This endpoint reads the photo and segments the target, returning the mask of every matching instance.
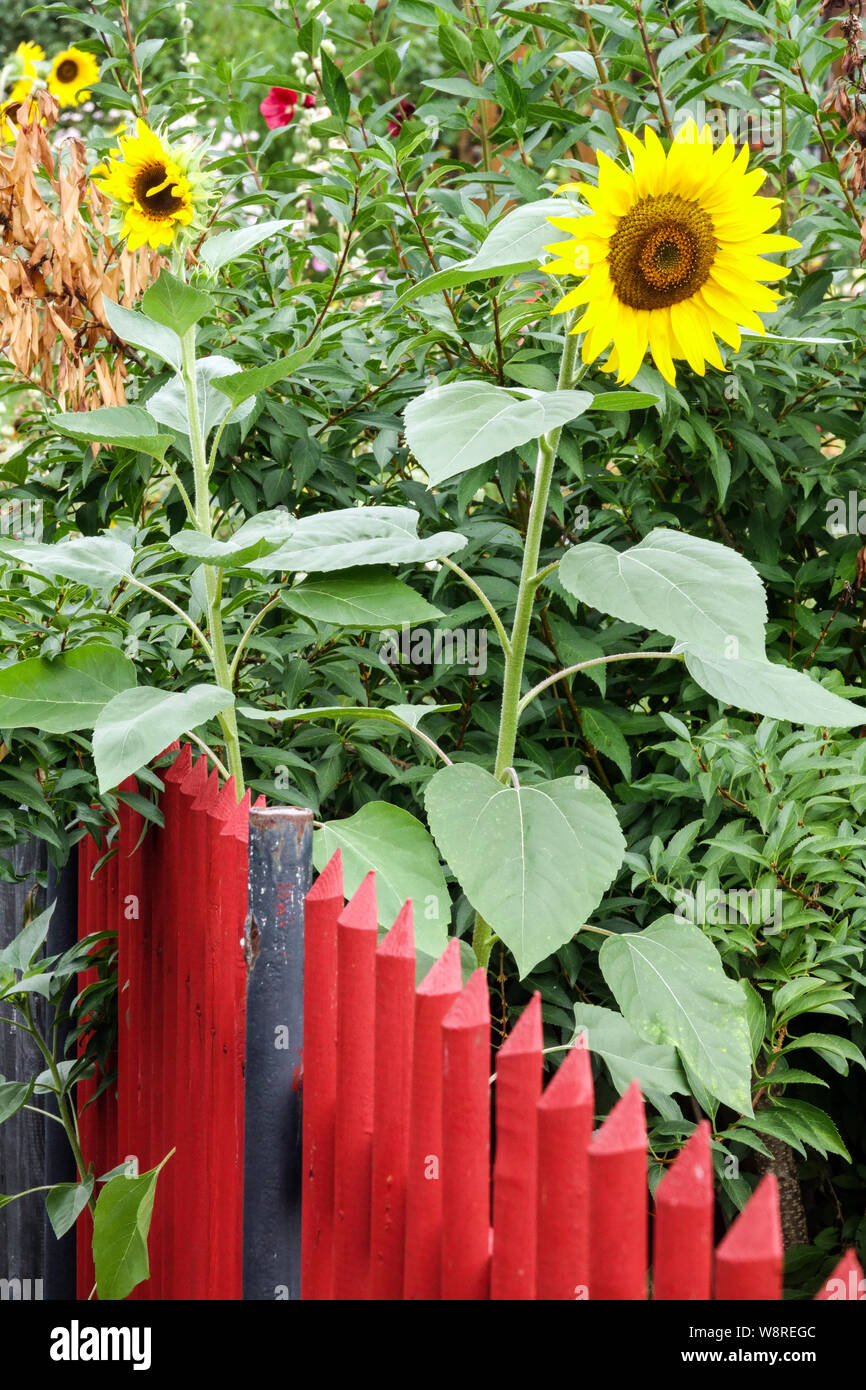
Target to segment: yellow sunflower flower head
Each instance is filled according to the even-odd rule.
[[[48,80],[49,91],[56,97],[61,107],[75,106],[88,99],[92,94],[89,89],[99,78],[99,67],[93,55],[72,46],[59,53],[53,58]]]
[[[550,218],[551,224],[571,237],[544,248],[556,258],[541,268],[553,275],[583,275],[581,286],[566,293],[552,312],[562,313],[582,306],[582,315],[571,331],[583,334],[582,359],[589,364],[611,346],[604,370],[616,373],[620,385],[633,380],[648,350],[665,381],[675,384],[674,360],[684,360],[701,376],[707,363],[724,370],[715,337],[738,350],[743,326],[763,335],[766,330],[757,312],[774,312],[781,296],[764,283],[788,276],[789,270],[761,257],[800,247],[795,239],[767,232],[781,216],[779,199],[756,196],[766,176],[761,170],[747,171],[748,148],[737,151],[730,137],[715,148],[707,125],[700,132],[692,120],[678,132],[667,153],[653,130],[645,127],[643,142],[628,131],[621,132],[633,158],[630,171],[598,153],[598,185],[568,184],[590,205],[590,215]]]
[[[45,54],[40,45],[24,41],[17,46],[11,65],[14,80],[9,96],[9,103],[21,103],[31,91],[38,77],[37,64],[45,60]]]
[[[209,198],[208,177],[201,172],[199,155],[187,147],[172,147],[165,138],[139,118],[133,131],[119,136],[118,146],[103,163],[93,170],[96,186],[114,201],[122,215],[121,236],[126,237],[130,249],[134,250],[146,244],[154,248],[170,245],[185,234],[192,235],[203,226],[202,213]]]

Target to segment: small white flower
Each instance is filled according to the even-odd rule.
[[[322,40],[320,47],[328,56],[333,57],[336,52],[336,46],[334,42],[327,38]]]
[[[312,152],[317,152],[321,150],[321,142],[318,138],[312,137],[307,140],[308,149]]]

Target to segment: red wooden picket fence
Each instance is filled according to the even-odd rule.
[[[175,1148],[159,1177],[149,1242],[151,1277],[131,1295],[139,1299],[240,1299],[242,1286],[243,1120],[246,970],[241,945],[247,909],[249,794],[238,804],[232,781],[221,785],[204,756],[193,759],[190,745],[183,745],[171,766],[161,773],[166,788],[159,802],[165,829],[147,828],[138,812],[121,803],[115,854],[93,871],[106,849],[85,838],[79,850],[79,937],[104,929],[118,930],[118,1016],[117,1083],[84,1108],[98,1087],[98,1077],[78,1085],[82,1151],[99,1176],[132,1158],[141,1173],[155,1166]],[[78,1297],[88,1298],[94,1282],[88,1229],[78,1243]],[[120,790],[136,790],[133,778]]]
[[[654,1193],[650,1268],[646,1130],[642,1095],[635,1081],[596,1130],[589,1052],[573,1047],[544,1089],[541,1008],[537,993],[491,1062],[490,1008],[485,972],[478,969],[463,987],[458,942],[452,942],[416,989],[412,909],[407,901],[390,931],[378,941],[375,877],[369,873],[346,906],[338,851],[306,895],[304,1012],[303,1117],[302,1295],[303,1299],[447,1299],[642,1300],[650,1287],[656,1300],[780,1300],[783,1252],[776,1177],[768,1173],[715,1249],[713,1183],[709,1124],[699,1124]],[[849,1250],[819,1293],[818,1299],[863,1299],[862,1270]],[[495,1108],[495,1155],[492,1160],[491,1089]]]

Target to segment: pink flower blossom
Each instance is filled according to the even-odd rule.
[[[269,129],[276,129],[290,124],[293,118],[298,98],[298,93],[291,89],[279,87],[272,87],[267,96],[260,104],[260,110]]]
[[[269,129],[276,129],[289,125],[293,119],[299,95],[295,90],[281,87],[272,87],[267,96],[260,104],[260,110]],[[302,106],[309,109],[315,105],[315,97],[308,93],[302,98]]]

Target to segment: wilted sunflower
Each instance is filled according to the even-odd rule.
[[[8,101],[10,105],[20,103],[31,92],[38,75],[36,64],[45,60],[45,53],[39,45],[24,41],[16,47],[14,58],[14,75],[16,79],[13,84]]]
[[[637,373],[648,347],[664,379],[675,383],[674,359],[684,359],[701,376],[706,363],[724,369],[714,334],[737,351],[741,343],[740,327],[766,332],[757,312],[774,312],[781,296],[762,282],[780,279],[790,271],[760,257],[800,246],[793,238],[767,233],[780,217],[780,200],[755,196],[766,176],[760,169],[747,173],[748,148],[736,149],[730,138],[714,149],[708,126],[701,131],[690,121],[678,134],[666,155],[657,134],[646,127],[643,144],[631,132],[622,132],[634,159],[632,171],[625,170],[602,153],[598,155],[598,185],[570,184],[590,205],[592,215],[549,218],[553,226],[572,234],[572,239],[545,248],[558,258],[542,267],[550,274],[584,274],[583,284],[567,293],[552,312],[559,313],[586,306],[572,332],[583,333],[582,359],[589,364],[613,342],[604,370],[617,372],[619,384],[629,383]]]
[[[30,124],[39,118],[39,108],[37,102],[34,98],[27,98],[26,93],[23,98],[8,100],[0,105],[0,143],[11,143],[16,139],[21,125]]]
[[[66,49],[54,57],[48,79],[48,89],[57,99],[61,107],[75,106],[92,96],[89,87],[99,79],[99,68],[94,56],[73,46]]]
[[[121,205],[124,213],[121,235],[127,237],[129,248],[134,250],[146,244],[154,248],[173,243],[179,228],[188,227],[193,223],[197,208],[204,200],[203,179],[198,171],[197,162],[188,150],[174,150],[139,118],[134,134],[120,135],[118,148],[104,164],[94,169],[97,187]]]

